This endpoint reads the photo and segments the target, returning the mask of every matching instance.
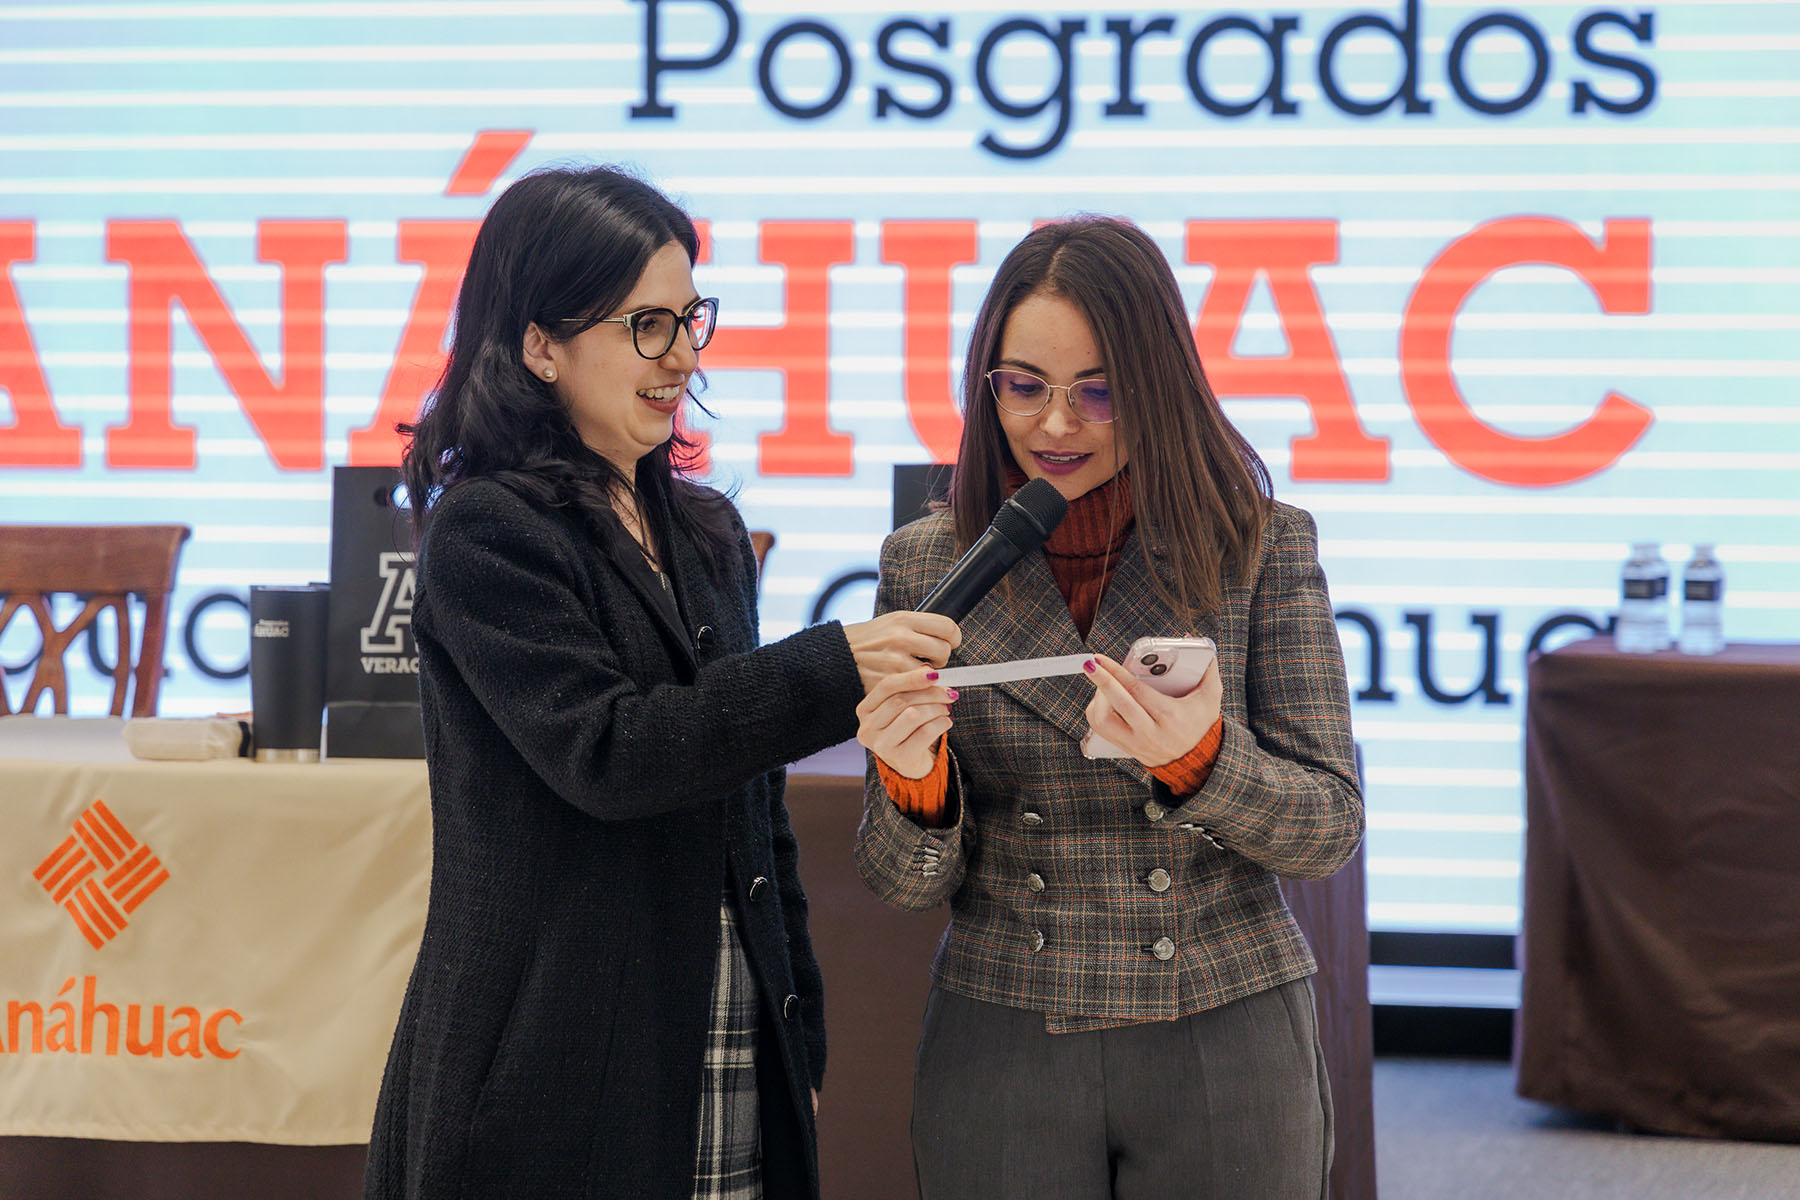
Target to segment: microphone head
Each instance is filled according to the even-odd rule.
[[[1030,480],[1002,505],[994,518],[993,527],[1022,550],[1027,552],[1038,549],[1065,517],[1069,507],[1068,502],[1047,479],[1037,478]]]
[[[1038,550],[1067,513],[1068,503],[1048,480],[1037,479],[1027,482],[1016,494],[1001,504],[986,532],[969,548],[919,605],[919,611],[939,613],[961,622],[1022,557]]]

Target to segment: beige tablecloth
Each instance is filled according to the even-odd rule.
[[[383,1063],[422,927],[429,879],[430,814],[423,762],[344,759],[320,764],[257,764],[240,758],[191,763],[137,761],[124,752],[119,721],[16,718],[0,721],[0,1006],[0,1134],[153,1141],[248,1141],[296,1145],[366,1143]]]

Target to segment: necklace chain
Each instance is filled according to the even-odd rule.
[[[626,521],[626,509],[615,505],[615,514],[619,517],[621,525],[652,570],[660,574],[661,570],[656,557],[650,549],[648,535],[648,524],[644,519],[639,496],[634,489],[631,494],[630,521]]]

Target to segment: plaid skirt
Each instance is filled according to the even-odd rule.
[[[693,1200],[761,1200],[763,1193],[759,1094],[756,1075],[757,1011],[755,984],[729,902],[721,904],[719,950],[710,1008],[711,1022],[703,1058]]]

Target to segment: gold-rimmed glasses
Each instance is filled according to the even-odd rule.
[[[1007,412],[1021,416],[1034,416],[1043,411],[1051,399],[1051,392],[1063,390],[1072,410],[1081,421],[1091,423],[1110,423],[1114,418],[1109,382],[1105,378],[1096,377],[1079,380],[1069,385],[1053,385],[1032,373],[1011,369],[995,369],[987,373],[986,378],[998,405]]]

